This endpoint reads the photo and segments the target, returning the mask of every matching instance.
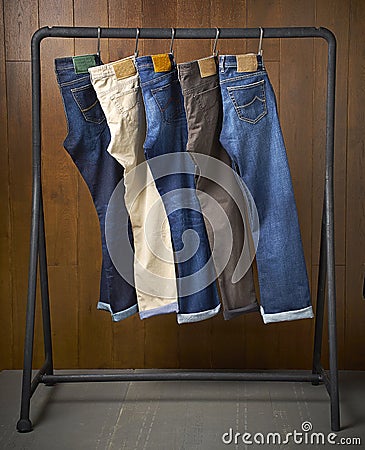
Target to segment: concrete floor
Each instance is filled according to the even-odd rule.
[[[15,425],[18,418],[21,378],[21,371],[2,371],[0,375],[0,449],[63,449],[126,449],[191,450],[200,449],[209,450],[229,448],[281,448],[292,449],[302,446],[309,448],[334,448],[331,444],[295,444],[290,436],[289,444],[273,444],[265,445],[255,444],[253,438],[262,439],[257,433],[262,433],[266,441],[268,432],[279,432],[283,437],[290,432],[302,432],[302,422],[310,422],[313,430],[306,433],[309,443],[313,432],[324,433],[326,439],[330,431],[328,397],[324,386],[314,387],[310,383],[232,382],[159,382],[59,384],[53,387],[39,386],[32,400],[31,416],[34,426],[34,432],[22,434],[15,431]],[[341,372],[340,377],[340,388],[342,431],[332,438],[338,443],[340,438],[361,438],[361,445],[345,445],[345,447],[365,448],[365,372]],[[233,433],[251,433],[247,440],[253,442],[244,444],[240,435],[236,445],[229,435],[225,435],[226,445],[221,437],[231,429]],[[75,371],[62,371],[62,373],[75,373]]]

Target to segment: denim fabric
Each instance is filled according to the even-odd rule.
[[[211,317],[219,312],[220,306],[216,283],[211,281],[203,288],[205,279],[214,281],[215,275],[208,238],[198,199],[195,190],[195,165],[186,151],[187,135],[187,124],[180,85],[178,80],[176,66],[170,54],[171,70],[164,72],[155,72],[151,55],[136,58],[136,65],[140,78],[143,97],[146,109],[147,129],[147,134],[144,146],[145,156],[149,163],[158,190],[163,199],[170,224],[175,258],[177,265],[179,304],[178,323],[198,321]],[[189,285],[192,290],[185,296],[185,287]],[[172,160],[168,156],[169,154],[178,157]],[[191,276],[199,272],[199,277]]]
[[[261,57],[257,55],[257,63],[254,71],[248,72],[238,71],[236,55],[222,55],[219,59],[219,74],[224,113],[220,139],[223,146],[231,157],[233,166],[248,187],[255,201],[260,221],[260,237],[256,255],[260,290],[260,306],[263,319],[265,323],[313,317],[307,276],[295,201],[285,147],[279,122],[275,96]]]
[[[123,176],[123,169],[118,163],[106,150],[110,141],[110,133],[105,117],[90,81],[89,73],[75,73],[72,57],[55,59],[55,70],[63,101],[68,125],[68,134],[64,142],[64,147],[70,155],[89,189],[99,218],[102,248],[102,260],[100,294],[98,309],[110,310],[113,321],[118,321],[137,312],[136,294],[134,288],[123,279],[115,268],[108,253],[105,236],[105,216],[110,198],[115,188]],[[102,64],[96,54],[95,59],[97,65]],[[130,227],[129,229],[129,239],[133,239]],[[133,261],[131,261],[131,270],[133,270]],[[117,227],[114,233],[118,233]]]
[[[225,319],[231,319],[241,314],[259,310],[256,298],[252,273],[251,260],[246,267],[241,267],[242,274],[247,271],[237,283],[232,281],[233,274],[238,264],[243,265],[240,259],[244,244],[244,222],[239,209],[231,195],[235,191],[242,195],[237,183],[230,183],[227,176],[228,171],[224,165],[216,164],[211,160],[212,167],[210,171],[215,179],[199,176],[196,182],[197,193],[205,219],[210,218],[211,225],[206,222],[210,244],[212,249],[216,246],[213,256],[217,269],[220,264],[220,259],[225,249],[231,243],[229,259],[223,269],[218,275],[218,280],[223,307],[223,312]],[[177,65],[183,94],[188,124],[188,138],[187,149],[191,154],[194,161],[199,165],[194,154],[203,154],[220,161],[230,167],[230,158],[219,141],[222,122],[223,110],[218,77],[216,59],[212,57]],[[211,63],[213,69],[209,75],[200,70],[200,63]],[[224,215],[218,214],[218,204],[224,209]],[[200,167],[200,173],[204,173],[202,163],[207,167],[207,163],[201,162]],[[232,229],[232,237],[228,236],[228,228]],[[230,192],[225,189],[229,184]]]
[[[146,133],[145,113],[138,75],[134,66],[134,57],[130,57],[111,63],[89,68],[91,80],[107,120],[111,135],[111,139],[107,151],[124,167],[125,203],[131,222],[134,239],[134,281],[136,289],[139,313],[141,319],[156,315],[177,312],[178,307],[177,298],[177,287],[170,228],[165,209],[149,168],[145,161],[143,146]]]

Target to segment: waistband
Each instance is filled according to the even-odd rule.
[[[219,58],[219,69],[222,73],[226,68],[232,68],[237,70],[239,57],[251,57],[256,59],[257,63],[257,69],[255,70],[260,71],[265,70],[262,55],[251,53],[247,53],[249,54],[237,55],[220,55]]]
[[[200,77],[203,78],[201,72],[200,67],[207,63],[211,63],[216,65],[216,69],[218,70],[218,66],[216,57],[212,56],[195,60],[178,64],[178,69],[179,73],[185,73],[187,72]]]
[[[136,68],[132,74],[133,65],[135,68],[135,56],[133,55],[113,62],[102,65],[100,65],[89,68],[89,72],[93,80],[99,80],[105,78],[112,77],[116,79],[120,79],[117,76],[116,69],[119,64],[127,63],[131,60],[132,65],[127,67],[123,74],[124,79],[127,80],[131,77],[136,75]],[[131,74],[129,76],[127,70],[129,70]]]
[[[55,64],[55,70],[58,72],[69,70],[71,70],[75,72],[74,62],[73,61],[73,57],[64,57],[60,58],[56,58],[54,62]],[[95,57],[96,66],[102,64],[100,57],[96,54],[92,55],[90,55]]]
[[[154,69],[153,58],[153,56],[157,56],[155,55],[150,55],[146,56],[141,56],[136,58],[136,65],[139,71]],[[176,68],[176,63],[175,63],[173,54],[169,53],[168,54],[171,64],[171,70]]]

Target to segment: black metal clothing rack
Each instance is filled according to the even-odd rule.
[[[122,371],[117,374],[54,374],[53,367],[52,344],[48,282],[46,246],[42,192],[41,165],[41,91],[40,45],[44,38],[136,38],[136,28],[56,27],[42,27],[34,33],[31,44],[32,82],[32,148],[33,174],[29,272],[21,404],[20,417],[16,429],[21,432],[31,432],[30,408],[31,398],[40,383],[48,385],[70,382],[185,380],[205,380],[216,381],[220,380],[249,381],[308,381],[315,385],[324,383],[330,398],[331,427],[334,432],[340,430],[336,330],[335,267],[334,256],[334,118],[335,96],[336,40],[332,32],[325,28],[303,27],[275,28],[265,28],[265,38],[321,38],[327,41],[328,47],[326,123],[325,175],[317,297],[312,371],[307,373],[297,371],[259,372],[195,371]],[[37,276],[38,263],[39,265],[45,360],[44,364],[32,379],[32,365],[34,334]],[[179,28],[175,30],[175,39],[215,39],[216,29],[190,28]],[[244,38],[260,38],[260,28],[225,28],[220,30],[220,39]],[[321,355],[326,291],[327,293],[329,357],[329,371],[325,371],[321,363]],[[171,38],[171,28],[142,28],[140,32],[139,38],[150,39]]]

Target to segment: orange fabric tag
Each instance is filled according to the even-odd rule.
[[[236,55],[237,68],[237,72],[253,72],[257,70],[257,55],[253,53],[249,53],[251,54]]]
[[[117,79],[124,79],[136,74],[136,69],[133,60],[130,58],[124,60],[116,62],[112,64]]]
[[[167,72],[171,70],[171,62],[168,54],[159,54],[155,55],[152,55],[152,59],[155,73],[156,72]]]
[[[217,73],[217,68],[215,58],[214,56],[211,57],[199,60],[198,61],[198,62],[201,78],[204,78],[209,76],[214,75]]]

